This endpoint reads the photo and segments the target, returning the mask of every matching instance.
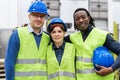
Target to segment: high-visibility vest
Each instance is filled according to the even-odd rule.
[[[26,27],[22,27],[24,28],[18,28],[18,34],[20,42],[20,47],[16,63],[15,68],[15,80],[47,80],[46,64],[46,57],[47,47],[50,40],[48,35],[46,33],[42,33],[42,36],[39,48],[38,48],[33,34],[28,32],[28,28]]]
[[[59,66],[59,64],[56,57],[55,52],[52,47],[52,44],[48,46],[47,55],[47,62],[48,76],[48,80],[75,80],[76,76],[75,78],[75,49],[73,45],[74,44],[68,43],[66,43],[65,46],[63,55],[61,60],[61,64]]]
[[[109,74],[109,75],[102,77],[104,76],[100,76],[95,73],[93,64],[92,60],[93,54],[94,49],[100,46],[104,46],[103,45],[106,39],[106,37],[108,33],[104,31],[100,30],[96,28],[94,28],[90,33],[86,39],[87,40],[83,41],[81,32],[77,32],[73,34],[70,35],[70,39],[75,46],[77,52],[76,53],[76,72],[77,80],[113,80],[114,76],[113,74]]]

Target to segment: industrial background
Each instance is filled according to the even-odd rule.
[[[66,34],[70,34],[74,32],[73,21],[73,13],[75,10],[75,9],[80,7],[85,8],[90,12],[92,16],[95,20],[96,27],[97,27],[110,32],[113,33],[115,39],[119,41],[120,41],[119,35],[120,33],[120,0],[40,0],[44,2],[45,2],[49,11],[50,16],[47,18],[46,19],[43,29],[44,30],[46,30],[46,26],[49,21],[50,20],[55,17],[59,17],[63,19],[64,21],[68,26],[68,33]],[[30,23],[29,22],[28,18],[28,14],[27,10],[30,5],[34,0],[0,0],[0,11],[1,9],[0,16],[0,80],[5,80],[5,75],[3,69],[4,71],[4,61],[5,53],[8,41],[9,38],[11,34],[13,29],[17,27],[21,27],[22,25]],[[118,78],[115,80],[119,80]]]

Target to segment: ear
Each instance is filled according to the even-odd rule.
[[[90,19],[91,19],[89,15],[88,18],[88,19],[90,23]]]
[[[67,32],[64,32],[64,36],[66,33]]]

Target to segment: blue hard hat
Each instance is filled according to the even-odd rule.
[[[58,18],[53,18],[47,28],[47,31],[50,32],[51,30],[50,26],[51,27],[53,24],[62,24],[64,28],[65,33],[67,31],[67,27],[65,23],[64,23],[62,19]]]
[[[114,62],[114,59],[110,51],[105,47],[99,47],[95,49],[93,53],[93,64],[96,70],[101,70],[95,66],[97,65],[95,64],[106,67],[110,67]]]
[[[41,1],[36,1],[32,3],[28,10],[28,12],[32,13],[30,12],[36,12],[48,15],[47,8],[46,4]]]

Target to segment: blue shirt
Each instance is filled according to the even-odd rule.
[[[14,69],[14,67],[16,63],[18,52],[19,52],[20,44],[18,33],[18,31],[16,30],[14,31],[13,32],[9,40],[6,52],[5,59],[5,66],[6,80],[14,80],[15,67]],[[36,46],[39,48],[40,43],[42,34],[42,30],[40,33],[41,34],[35,34],[32,28],[28,25],[28,29],[29,33],[33,33],[34,37],[36,41],[37,46],[36,44]]]
[[[53,49],[55,52],[56,57],[59,64],[60,65],[62,57],[64,52],[65,42],[63,42],[63,43],[58,49],[55,44],[52,45]]]

